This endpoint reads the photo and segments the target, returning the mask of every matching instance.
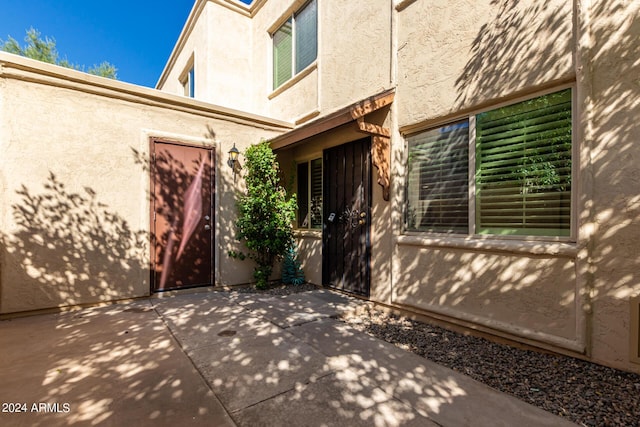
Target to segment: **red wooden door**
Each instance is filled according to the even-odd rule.
[[[324,171],[323,202],[323,284],[335,288],[359,295],[369,297],[370,281],[370,232],[371,186],[370,167],[371,163],[370,148],[370,137],[335,147],[324,151],[323,162]]]
[[[213,150],[208,148],[194,147],[156,141],[152,148],[152,260],[153,264],[152,281],[152,291],[158,291],[208,285],[213,285],[213,273],[212,246],[215,220],[213,214]]]

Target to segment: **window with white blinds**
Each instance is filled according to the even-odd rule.
[[[475,115],[473,120],[467,120],[428,130],[408,137],[408,176],[406,188],[406,208],[405,227],[407,231],[424,231],[471,234],[550,236],[570,236],[571,225],[572,139],[572,89],[567,89]],[[475,169],[469,170],[470,148],[475,156]],[[475,181],[474,193],[469,192],[469,176]],[[470,197],[475,198],[475,210],[470,212]]]
[[[567,89],[520,103],[479,114],[476,119],[476,225],[478,233],[497,234],[554,235],[568,236],[570,231],[571,197],[572,148],[571,90]]]
[[[322,181],[323,177],[322,164],[322,159],[318,158],[311,161],[298,163],[297,168],[297,188],[298,210],[298,228],[308,228],[317,229],[322,227]]]
[[[311,0],[273,33],[273,89],[277,88],[315,61],[317,57],[317,0]]]
[[[292,20],[290,19],[273,34],[273,50],[274,90],[292,77],[292,65],[293,53],[292,49],[293,45],[292,28]]]
[[[407,229],[414,231],[429,231],[466,233],[468,229],[468,151],[469,123],[465,121],[430,130],[408,138],[409,158],[408,168],[410,185],[407,191],[408,210]]]
[[[297,74],[313,62],[317,56],[317,6],[315,0],[309,3],[294,16],[296,25],[295,30],[295,60],[296,58],[295,73]]]

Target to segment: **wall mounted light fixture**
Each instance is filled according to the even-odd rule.
[[[229,167],[231,167],[233,171],[234,181],[235,183],[236,171],[236,166],[240,152],[239,151],[236,147],[234,143],[232,148],[228,151],[229,157],[227,164],[228,163]]]

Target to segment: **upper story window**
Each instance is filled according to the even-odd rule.
[[[305,228],[318,229],[322,227],[322,178],[323,172],[322,163],[322,159],[318,158],[307,162],[302,162],[297,164],[297,180],[298,218],[298,228]]]
[[[408,174],[406,194],[406,219],[405,228],[409,231],[423,231],[473,234],[548,236],[570,236],[571,224],[572,142],[572,97],[571,88],[478,114],[462,121],[433,129],[408,137]],[[475,164],[470,165],[469,159],[475,157]]]
[[[273,89],[277,88],[315,61],[317,54],[317,0],[311,0],[273,33]]]
[[[183,95],[189,97],[193,98],[195,95],[195,80],[194,67],[192,64],[189,69],[184,75],[181,80],[181,84],[183,88]]]

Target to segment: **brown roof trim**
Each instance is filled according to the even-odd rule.
[[[281,135],[273,138],[269,141],[273,150],[284,148],[308,138],[335,128],[363,117],[368,114],[392,103],[395,95],[395,87],[371,96],[367,98],[307,123]]]

